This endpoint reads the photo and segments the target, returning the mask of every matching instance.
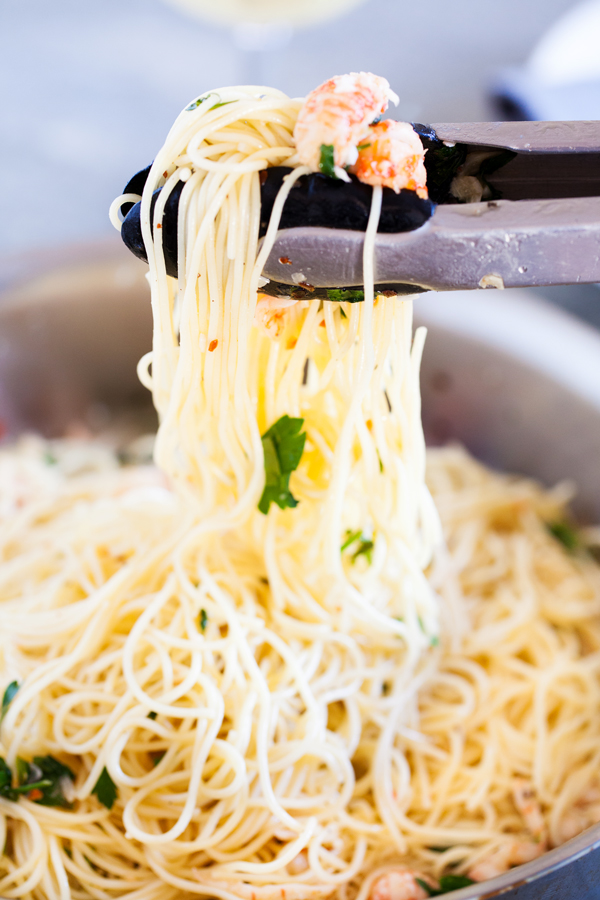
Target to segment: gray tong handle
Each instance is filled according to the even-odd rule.
[[[551,122],[539,121],[531,122],[521,122],[446,123],[433,124],[432,127],[441,141],[493,147],[528,153],[600,153],[600,121],[565,121]]]
[[[480,287],[517,287],[600,282],[600,196],[575,198],[486,202],[438,206],[432,218],[418,230],[406,233],[376,235],[375,275],[376,283],[399,283],[437,290],[474,289]],[[280,232],[263,272],[270,279],[288,284],[303,280],[319,288],[361,285],[363,233],[321,228],[298,228]],[[600,121],[568,122],[510,122],[433,124],[438,138],[447,142],[508,149],[527,154],[549,154],[600,153]],[[281,264],[279,259],[290,259],[293,265]]]
[[[460,205],[439,206],[430,220],[418,230],[399,234],[377,234],[375,248],[375,283],[404,283],[428,290],[453,290],[483,287],[517,287],[600,282],[600,196],[557,200],[491,201]],[[280,231],[263,271],[268,278],[290,285],[304,281],[318,288],[362,285],[362,258],[364,234],[360,232],[322,228],[303,227]]]

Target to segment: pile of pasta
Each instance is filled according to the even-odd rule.
[[[600,818],[600,791],[597,778],[600,748],[600,569],[583,545],[569,552],[546,525],[564,519],[565,491],[544,492],[535,483],[490,472],[459,447],[428,451],[428,482],[441,515],[447,548],[427,574],[441,601],[441,635],[410,682],[398,681],[394,657],[374,652],[369,633],[340,634],[320,622],[321,637],[283,631],[285,619],[270,603],[266,579],[251,567],[223,571],[201,586],[202,554],[176,497],[152,467],[119,467],[112,454],[91,444],[26,442],[0,454],[2,487],[1,662],[5,678],[17,674],[21,685],[4,714],[0,754],[8,760],[48,753],[67,763],[74,777],[63,806],[45,806],[23,795],[16,802],[0,798],[2,856],[0,890],[6,897],[174,897],[182,891],[220,896],[340,895],[368,894],[374,873],[404,866],[435,877],[447,871],[464,873],[509,851],[515,862],[566,840]],[[275,800],[306,830],[299,833],[274,816],[259,788],[257,692],[247,692],[231,629],[240,628],[270,696],[267,757]],[[526,779],[534,791],[543,821],[536,837],[514,803],[514,778]],[[111,806],[92,793],[105,765],[117,790]],[[298,735],[310,713],[307,698],[320,712],[308,741]],[[179,835],[172,833],[191,793],[193,803],[188,823]],[[223,603],[241,580],[239,608]],[[235,768],[242,747],[246,766]]]

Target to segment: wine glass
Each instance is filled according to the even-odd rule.
[[[167,0],[193,15],[214,23],[230,27],[240,70],[240,83],[259,84],[264,83],[264,63],[267,55],[285,47],[291,39],[294,29],[316,24],[340,16],[365,0]]]

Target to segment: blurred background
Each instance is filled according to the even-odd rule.
[[[596,0],[501,0],[495,3],[467,0],[267,0],[108,0],[98,3],[64,0],[2,0],[0,7],[0,93],[0,185],[4,214],[0,220],[0,246],[4,255],[110,236],[107,208],[132,174],[150,162],[179,110],[197,94],[220,85],[259,77],[293,95],[301,95],[334,73],[365,69],[386,76],[401,98],[396,117],[425,123],[506,118],[600,118],[600,2]],[[594,309],[595,288],[555,289],[556,299],[600,323]]]

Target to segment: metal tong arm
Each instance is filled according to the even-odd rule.
[[[582,160],[593,178],[600,178],[600,168],[596,164],[596,155],[600,154],[600,122],[504,122],[486,123],[439,124],[432,126],[440,140],[465,143],[472,147],[509,149],[518,152],[516,174],[511,183],[527,187],[528,179],[523,180],[523,165],[529,165],[531,189],[559,192],[559,198],[504,200],[438,206],[432,218],[418,230],[399,234],[377,234],[375,251],[375,271],[377,284],[391,283],[436,290],[474,289],[480,287],[516,287],[600,282],[600,196],[569,196],[569,190],[581,191],[581,179],[569,180],[571,157]],[[362,233],[324,228],[298,228],[280,232],[263,271],[273,281],[291,285],[304,281],[318,288],[362,285]],[[543,178],[535,182],[535,172],[543,171],[539,164],[550,156],[561,156],[566,177],[558,185]],[[505,179],[511,178],[508,164]]]
[[[475,146],[486,146],[512,150],[519,153],[600,153],[600,121],[564,121],[552,122],[536,121],[514,122],[504,122],[460,123],[438,123],[431,126],[440,140],[455,143],[463,143]]]

